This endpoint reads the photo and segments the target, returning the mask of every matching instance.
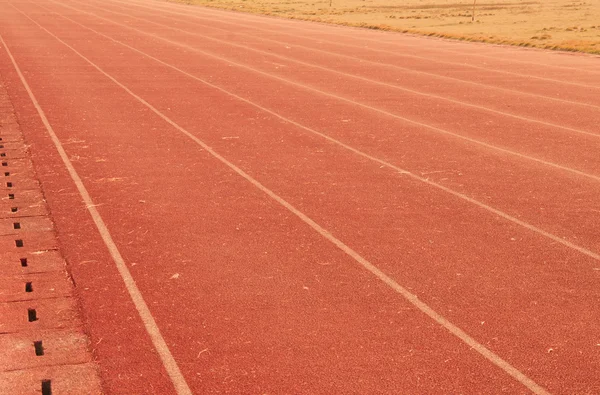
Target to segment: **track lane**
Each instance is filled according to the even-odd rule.
[[[514,163],[510,158],[499,158],[487,153],[460,146],[447,146],[451,142],[434,137],[426,138],[416,132],[413,137],[405,132],[394,137],[375,135],[380,141],[374,140],[371,130],[391,131],[398,127],[393,124],[388,125],[385,120],[370,117],[366,114],[356,117],[356,110],[332,105],[326,101],[321,103],[309,97],[304,99],[294,93],[297,100],[312,103],[318,108],[330,108],[335,120],[315,120],[301,108],[286,108],[284,113],[292,112],[293,118],[319,130],[326,130],[329,135],[365,149],[392,162],[398,161],[402,167],[469,196],[473,196],[518,218],[524,218],[531,223],[578,244],[582,243],[593,250],[597,249],[598,206],[594,197],[599,193],[598,185],[583,183],[579,180],[560,177],[556,174]],[[230,85],[235,79],[241,94],[248,94],[245,79],[239,79],[234,75],[224,74],[220,82]],[[164,49],[159,49],[150,39],[146,48],[149,52],[157,51],[164,56]],[[219,67],[218,63],[212,64],[202,60],[209,71]],[[260,102],[265,100],[260,91],[252,99]],[[186,61],[179,66],[185,69],[190,61]],[[137,46],[143,43],[135,37],[134,41]],[[267,81],[253,85],[260,88]],[[354,137],[348,137],[348,131],[353,131]],[[563,194],[565,189],[571,191],[570,195]],[[339,120],[353,120],[350,124]],[[124,39],[129,40],[129,36],[125,34]],[[176,50],[172,56],[178,56]]]
[[[530,112],[538,114],[535,117],[546,116],[557,119],[562,124],[564,124],[566,115],[568,114],[568,118],[567,122],[571,122],[579,123],[579,126],[587,127],[590,130],[595,130],[595,120],[594,113],[586,110],[576,111],[572,108],[568,109],[557,107],[548,107],[548,103],[540,102],[539,100],[535,103],[531,103]],[[553,132],[557,132],[566,131],[555,127],[557,124],[545,124],[543,121],[538,124],[534,124],[535,127],[550,127]],[[508,124],[507,127],[514,135],[516,132],[515,128],[510,125],[515,125],[515,122],[524,121],[517,116],[513,118],[513,124]],[[509,98],[502,98],[514,106],[520,107],[524,103],[511,101],[510,102]],[[492,118],[497,117],[501,118],[507,114],[501,113],[492,113]],[[273,62],[266,62],[265,66],[283,66],[283,65]],[[431,97],[426,94],[421,96],[436,102],[437,97]],[[446,101],[445,105],[449,103],[457,105],[461,105],[461,102],[451,101]],[[485,125],[485,129],[490,128],[490,123],[493,128],[495,122],[491,121]],[[409,95],[417,92],[413,90],[409,91],[400,92]],[[336,76],[337,78],[350,77],[350,74],[345,73],[341,76]],[[576,130],[578,132],[584,134],[590,133],[596,135],[592,132],[587,132],[584,130]],[[199,46],[192,40],[188,40],[191,46]],[[280,73],[284,70],[273,70],[272,73]],[[290,70],[297,71],[295,65],[291,66]],[[394,89],[394,87],[388,85],[383,88]],[[436,103],[434,106],[430,106],[430,108],[436,108],[440,106]],[[568,123],[565,126],[566,130],[571,131],[575,131],[569,129]],[[423,117],[423,114],[416,114],[417,117]],[[180,34],[175,40],[181,40]],[[470,108],[470,110],[480,110],[477,108]],[[428,114],[430,120],[433,114]],[[501,98],[495,97],[496,101]],[[487,116],[490,114],[482,114],[481,115]],[[489,101],[490,97],[485,99]],[[477,118],[479,122],[483,121]],[[562,152],[564,150],[560,149],[558,150]],[[150,22],[151,24],[155,24],[154,22]],[[368,74],[366,70],[364,74]],[[380,83],[378,87],[382,87]],[[444,88],[449,90],[449,87]],[[397,111],[397,108],[392,109]],[[504,132],[499,134],[501,135],[505,133]],[[271,71],[268,68],[267,71]],[[176,27],[175,29],[179,31]],[[281,63],[278,59],[277,61]]]
[[[458,72],[456,76],[441,74],[439,67],[434,67],[434,63],[430,62],[417,61],[413,62],[399,61],[397,52],[386,50],[382,51],[372,47],[357,45],[354,40],[347,40],[351,43],[323,39],[320,34],[315,37],[308,37],[311,47],[319,47],[321,51],[340,53],[340,49],[345,47],[350,48],[342,54],[349,56],[355,55],[357,52],[361,54],[361,58],[376,64],[382,64],[398,69],[449,81],[454,81],[462,85],[468,85],[476,87],[483,87],[509,93],[517,94],[521,96],[543,97],[547,100],[558,102],[576,104],[591,108],[598,108],[598,102],[593,106],[582,101],[572,100],[562,97],[563,94],[571,94],[570,90],[558,91],[550,94],[537,92],[531,92],[521,89],[515,89],[515,85],[520,82],[530,82],[526,80],[514,80],[510,86],[500,86],[494,83],[503,79],[492,78],[487,82],[480,82],[473,80],[480,75],[476,73],[470,73],[463,71],[464,67],[457,65],[446,70]],[[307,37],[299,36],[279,30],[270,30],[246,24],[233,23],[235,29],[245,28],[244,32],[253,33],[257,31],[263,32],[270,38],[281,40],[281,36],[286,36],[285,42],[295,46],[305,44]],[[580,88],[579,93],[585,95],[585,100],[596,101],[598,97]],[[177,15],[184,18],[191,17],[189,13],[178,12]],[[552,89],[552,85],[544,84],[545,90]],[[592,77],[593,81],[597,81],[597,77]],[[208,20],[214,23],[214,18]],[[206,21],[206,18],[200,18]]]
[[[15,70],[52,141],[83,201],[121,277],[129,295],[143,323],[147,333],[150,337],[156,351],[159,355],[165,369],[168,373],[178,395],[191,395],[191,391],[181,373],[152,316],[144,299],[136,285],[130,272],[103,219],[96,208],[94,203],[80,176],[75,169],[63,146],[49,122],[47,117],[33,93],[20,68],[1,35],[0,41],[5,48]]]
[[[595,130],[595,124],[591,125],[590,131],[572,128],[567,126],[548,122],[540,119],[539,108],[535,109],[538,113],[536,118],[530,118],[521,116],[512,112],[508,112],[467,101],[446,96],[437,95],[406,87],[398,83],[401,80],[406,80],[406,76],[395,78],[388,73],[375,73],[371,66],[356,74],[355,74],[363,60],[349,56],[344,58],[357,62],[353,63],[351,70],[343,71],[346,63],[336,61],[335,57],[329,59],[325,58],[318,62],[307,62],[294,51],[292,54],[284,52],[275,52],[278,48],[271,45],[265,45],[265,42],[281,45],[285,42],[254,36],[248,33],[240,34],[233,33],[228,29],[212,25],[210,28],[219,32],[226,32],[226,40],[214,35],[206,36],[206,25],[202,25],[203,29],[201,34],[197,31],[198,25],[189,23],[182,27],[182,18],[178,19],[166,17],[158,14],[151,14],[145,13],[146,18],[139,18],[139,9],[137,15],[125,14],[130,18],[139,19],[157,26],[166,27],[199,39],[210,40],[257,53],[268,54],[273,57],[319,70],[345,76],[352,79],[413,94],[480,110],[497,115],[505,116],[522,121],[543,125],[561,131],[566,131],[600,137],[600,133]],[[303,58],[310,57],[309,52],[315,52],[314,48],[303,46],[301,48],[309,50]],[[167,25],[166,23],[177,21],[177,27]],[[250,40],[247,38],[256,38],[259,42]],[[148,20],[147,16],[152,16],[154,20]],[[162,23],[156,21],[161,19]],[[323,52],[328,55],[332,53]],[[296,44],[295,49],[299,48]],[[119,7],[126,10],[127,8]]]
[[[55,151],[45,129],[15,73],[6,53],[2,47],[1,61],[2,77],[9,81],[11,96],[18,108],[20,125],[27,131],[27,138],[32,142],[32,130],[41,138],[35,140],[42,149],[32,151],[37,173],[43,179],[45,196],[51,206],[54,219],[61,217],[68,226],[62,226],[58,234],[62,246],[68,245],[70,252],[66,257],[71,272],[77,279],[76,293],[86,314],[81,316],[85,319],[85,333],[93,334],[90,346],[96,359],[103,361],[99,366],[104,387],[120,386],[129,380],[139,380],[138,384],[128,388],[136,391],[140,388],[148,388],[152,391],[169,394],[173,387],[154,350],[141,321],[136,320],[137,313],[114,265],[84,205],[62,162]],[[37,39],[37,32],[31,31],[32,35],[25,46],[32,50],[34,58],[47,60],[50,56],[46,52],[48,48],[32,45]],[[54,76],[71,72],[75,75],[80,74],[81,70],[66,69],[62,67]],[[45,65],[40,68],[27,70],[29,75],[35,74],[47,77],[43,72]],[[15,21],[2,19],[2,26],[14,26]],[[18,27],[21,34],[29,34],[27,26],[22,25]]]
[[[290,85],[341,101],[403,121],[408,124],[427,129],[434,132],[458,138],[468,142],[477,144],[482,146],[499,152],[513,155],[520,158],[529,160],[565,171],[569,171],[575,174],[597,180],[599,177],[593,174],[594,170],[591,174],[546,160],[529,155],[519,153],[512,150],[476,139],[416,120],[408,118],[382,108],[360,102],[347,97],[341,96],[307,85],[285,78],[281,77],[267,71],[263,71],[236,61],[230,60],[173,40],[166,39],[116,22],[118,25],[132,29],[138,33],[199,53],[227,63],[234,66],[280,81]],[[589,158],[584,155],[580,152],[590,146],[587,143],[579,147],[575,148],[579,151],[576,156],[572,154],[575,152],[566,152],[567,155],[572,155],[567,159],[572,160],[576,158],[581,158],[584,163],[591,163],[595,170],[595,149]],[[561,144],[554,144],[554,152],[565,153]],[[427,106],[421,106],[426,108],[428,113],[431,111]],[[598,144],[598,141],[592,141],[592,144]],[[486,130],[491,125],[486,124]],[[381,101],[380,97],[374,100]],[[427,114],[431,117],[434,114]],[[103,20],[110,21],[108,18]]]
[[[356,223],[360,223],[362,221],[359,221]],[[283,168],[285,166],[282,165],[281,167]],[[170,108],[170,107],[169,106],[169,108]],[[235,151],[235,150],[234,149],[234,151]],[[289,186],[289,185],[288,184],[288,186]],[[363,204],[364,206],[364,203]],[[363,220],[363,222],[364,222],[364,221]]]
[[[391,378],[397,377],[401,380],[400,384],[402,384],[408,388],[435,388],[438,390],[451,390],[459,388],[465,385],[467,386],[472,385],[474,381],[480,383],[479,386],[484,385],[482,386],[492,385],[496,388],[510,388],[514,386],[514,384],[506,383],[506,381],[499,382],[498,379],[502,377],[497,378],[492,374],[491,376],[489,372],[485,374],[485,380],[482,381],[471,373],[467,373],[470,369],[460,369],[467,377],[456,377],[455,373],[450,373],[447,378],[445,373],[443,373],[434,379],[436,383],[422,383],[425,381],[429,381],[430,377],[427,375],[421,375],[421,373],[415,372],[415,374],[408,376],[405,374],[392,375]],[[132,142],[131,138],[129,134],[125,135],[118,130],[115,130],[111,133],[102,133],[100,128],[99,130],[86,130],[86,127],[80,127],[70,128],[74,126],[69,119],[67,122],[59,116],[58,121],[66,125],[67,134],[70,130],[70,134],[72,141],[83,141],[91,145],[75,148],[76,152],[71,152],[72,155],[84,153],[80,151],[82,150],[89,155],[94,153],[98,154],[107,155],[111,158],[115,157],[106,151],[115,146],[115,139],[120,140],[124,143],[127,142]],[[125,203],[132,203],[127,200],[127,197],[131,198],[129,189],[132,185],[126,185],[123,193],[112,191],[107,191],[105,186],[97,186],[93,181],[90,185],[90,191],[93,195],[100,196],[98,200],[99,204],[99,211],[109,210],[108,208],[104,209],[101,206],[112,206],[110,212],[115,209],[119,210],[119,202],[121,198],[127,201]],[[122,211],[123,216],[112,214],[106,217],[110,220],[109,221],[115,222],[121,226],[116,226],[115,239],[117,240],[121,237],[125,238],[125,240],[131,240],[130,232],[121,234],[120,232],[125,232],[129,230],[126,223],[120,222],[124,219],[133,218],[136,224],[139,225],[139,217],[135,215],[137,213],[131,213],[132,206],[129,204],[125,204]],[[381,386],[385,384],[381,382],[381,377],[372,377],[368,375],[373,375],[373,371],[369,370],[367,374],[360,376],[360,382],[356,383],[353,380],[350,384],[349,382],[352,378],[356,378],[354,375],[350,377],[343,376],[344,381],[341,382],[342,378],[338,378],[336,382],[333,383],[335,389],[346,388],[356,390],[356,388],[361,388],[361,386],[365,385],[364,381],[369,381],[368,385],[373,380],[374,380],[371,385],[376,384],[378,388],[382,388]],[[146,173],[152,170],[146,163],[142,163],[142,167],[138,167],[140,163],[135,163],[138,161],[144,162],[149,159],[153,160],[156,158],[156,153],[151,152],[150,159],[145,155],[132,155],[131,158],[138,158],[132,163],[127,163],[133,165],[133,167],[123,166],[123,162],[113,161],[112,165],[117,167],[112,169],[117,171],[109,172],[107,174],[117,174],[129,171],[133,171],[131,174],[139,174],[138,171],[145,169]],[[239,387],[240,383],[231,380],[227,381],[227,377],[231,378],[231,374],[225,377],[226,382],[216,383],[210,381],[210,377],[196,377],[197,388],[203,388],[206,390],[213,390],[216,388],[228,388],[228,385],[234,385],[233,389],[247,388],[245,389],[253,388],[246,383],[245,386]],[[93,116],[91,118],[101,117],[104,112],[99,113],[94,111],[94,104],[88,104],[81,107],[75,105],[70,114],[74,115],[74,119],[81,121],[86,121],[87,117]],[[85,169],[89,169],[85,179],[101,181],[101,180],[105,179],[107,172],[96,169],[90,169],[86,167],[88,161],[94,159],[84,155],[81,156],[77,155],[81,159],[76,162],[76,166]],[[339,350],[329,348],[330,352],[334,350],[334,355],[318,355],[319,359],[315,361],[313,353],[311,351],[308,356],[313,363],[313,365],[299,364],[301,366],[305,368],[308,366],[314,366],[314,363],[322,364],[326,363],[328,358],[333,357],[335,362],[336,360],[339,365],[339,359],[343,356],[345,352],[354,350],[354,347],[347,350],[344,347],[338,351]],[[173,306],[180,306],[176,303],[177,299],[176,294],[180,298],[182,297],[179,287],[183,285],[180,283],[174,286],[177,290],[173,298],[168,298],[165,300],[165,292],[169,297],[169,286],[164,286],[160,287],[160,291],[157,295],[158,300],[164,303],[165,301],[174,303],[175,304],[167,306],[167,311],[171,311],[171,317],[173,312]],[[172,270],[176,267],[170,266],[165,266],[162,259],[156,262],[156,266],[151,269],[152,277],[150,280],[156,291],[157,280],[161,277],[160,268],[167,269],[168,273],[172,273]],[[54,91],[54,94],[50,94],[50,99],[49,103],[53,103],[53,99],[57,99],[61,100],[61,96],[59,92],[64,92],[64,85],[57,81],[57,83],[50,86],[46,83],[42,96],[46,95],[48,91]],[[182,327],[176,327],[176,332],[179,336],[174,335],[174,338],[179,339],[179,343],[175,345],[175,348],[182,348],[181,352],[185,351],[189,353],[189,348],[186,341],[188,338],[184,333],[182,338]],[[277,227],[281,227],[281,231],[275,233],[281,235],[282,230],[286,234],[286,239],[287,239],[289,231],[294,228],[293,224],[281,223],[281,219],[280,215],[275,215]],[[243,313],[239,315],[235,314],[235,303],[231,305],[227,304],[224,306],[225,318],[227,320],[232,319],[226,317],[233,313],[236,318],[243,317]],[[238,237],[232,234],[233,240],[237,241],[238,248],[244,248],[246,254],[248,254],[248,249],[252,244],[248,244],[248,240],[244,240],[245,244],[242,240],[234,240]],[[297,315],[295,318],[301,320],[291,327],[302,327],[302,323],[307,323],[306,316],[311,314],[308,311],[307,314],[301,315]],[[363,317],[364,322],[363,326],[368,325],[369,330],[372,331],[374,322],[373,323],[372,318],[365,314],[358,317]],[[171,158],[176,158],[177,164],[185,166],[187,164],[181,162],[181,154],[185,154],[185,150],[180,150]],[[53,60],[59,63],[54,67],[64,67],[65,58],[62,56],[56,56]],[[437,344],[443,345],[447,342],[448,338],[447,339],[448,334],[441,333],[442,337],[439,341],[435,341],[431,344],[439,345]],[[221,305],[223,302],[222,298],[227,296],[227,294],[217,294],[217,299],[215,304],[209,304],[204,306],[218,306],[220,301]],[[180,242],[192,249],[193,249],[193,244],[185,244],[185,238],[189,239],[190,235],[180,234],[181,238],[176,242]],[[164,200],[162,196],[165,191],[154,191],[155,195],[151,202],[156,202],[156,199]],[[389,346],[389,342],[396,338],[396,335],[389,331],[383,331],[382,334],[389,334],[394,336],[382,344],[387,348]],[[242,291],[230,296],[232,296],[237,299],[240,298],[244,299],[243,292],[248,287],[244,287],[242,290],[236,289],[236,291]],[[183,318],[186,319],[186,324],[183,328],[191,328],[187,319],[190,315],[181,314],[181,309],[180,307],[179,315],[179,319]],[[139,141],[140,137],[147,139],[149,138],[148,133],[142,133],[142,135],[134,136],[133,141]],[[306,299],[304,287],[300,291],[294,290],[294,293],[298,293],[302,300]],[[321,260],[324,258],[323,253],[324,249],[320,246],[315,246]],[[220,328],[219,331],[226,337],[226,341],[233,341],[228,335],[227,330],[222,330],[225,328]],[[283,382],[277,381],[278,376],[275,375],[273,383],[277,383],[277,385],[283,385],[277,389],[287,388]],[[327,387],[330,384],[322,381],[318,383],[320,391]],[[197,160],[198,149],[193,149],[188,153],[193,155],[192,159]],[[341,322],[342,328],[345,328],[349,323],[348,319],[349,319],[353,316],[349,316]],[[327,367],[329,371],[325,374],[330,380],[331,367],[336,365],[332,364],[331,366],[323,365],[322,368]],[[347,297],[357,293],[355,289],[351,289],[351,294],[343,298],[342,300],[352,300],[355,298],[349,298]],[[249,193],[239,195],[233,194],[233,198],[239,202],[240,201],[239,196],[245,196],[247,201],[248,196],[246,195]],[[189,211],[186,210],[179,214],[183,216],[179,219],[184,219],[190,215]],[[202,251],[202,247],[198,252],[195,248],[191,253],[189,257],[199,257],[196,254]],[[131,149],[133,146],[130,144],[126,145],[120,145],[122,148],[126,147],[128,153],[132,154]],[[215,235],[222,243],[224,234],[221,232],[216,232]],[[414,328],[415,335],[422,332],[422,327],[418,325]],[[360,350],[360,356],[357,360],[361,361],[365,359],[365,354],[364,350]],[[135,108],[131,108],[131,106],[126,106],[129,107],[126,112],[129,111],[129,118],[132,114],[136,113]],[[325,344],[330,344],[331,340],[328,336],[324,336],[324,340],[322,337],[320,340],[325,342]],[[288,305],[289,301],[285,299],[285,309],[289,311],[290,307],[296,306],[294,304]],[[197,233],[192,232],[190,241],[197,241]],[[223,268],[217,265],[218,273],[219,278],[224,274],[222,270]],[[219,214],[221,213],[216,213],[217,224],[221,222],[223,218]],[[175,139],[169,139],[167,147],[172,148]],[[217,202],[223,202],[223,196],[219,193],[217,193]],[[418,341],[418,336],[410,336],[409,338],[411,342]],[[352,337],[343,337],[344,341],[352,343],[353,339]],[[247,358],[245,358],[243,354],[239,355],[241,362],[248,362]],[[130,387],[117,387],[122,391],[131,391]],[[241,312],[245,312],[247,317],[248,311],[248,306],[244,305]],[[203,278],[209,273],[203,272],[201,276],[195,279],[196,281]],[[45,48],[51,48],[54,47],[47,42],[43,42]],[[304,356],[295,354],[295,358],[301,358],[300,362],[304,362]],[[119,95],[114,95],[110,101],[117,106],[122,103],[114,103],[113,100]],[[281,297],[279,292],[286,290],[274,289],[273,292]],[[325,317],[331,319],[331,313],[325,310]],[[282,333],[276,334],[275,339],[282,340]],[[193,270],[185,273],[192,274],[197,272],[196,268],[190,268]],[[354,274],[349,277],[350,281],[355,281],[354,277],[355,277],[359,274]],[[239,371],[234,371],[233,368],[237,366],[232,366],[232,371],[236,376],[239,376]],[[223,372],[219,371],[220,377],[223,380],[223,374],[227,374],[231,372]],[[167,328],[164,333],[168,333],[171,328],[171,325],[165,325]],[[48,72],[52,72],[52,70],[47,63],[45,68]],[[140,252],[140,249],[135,249],[134,255],[138,256]],[[229,293],[231,292],[230,283],[228,283],[226,289]],[[133,243],[127,243],[123,246],[125,251],[127,250],[127,246]],[[296,348],[300,339],[294,338]],[[406,373],[406,366],[401,366],[402,372]],[[98,137],[105,139],[104,141],[94,141]],[[264,334],[258,333],[261,339],[265,340]],[[268,300],[277,300],[277,297],[273,298],[268,295]],[[335,295],[338,299],[339,297],[337,289],[332,296]],[[310,343],[312,347],[307,350],[309,351],[314,349],[314,343]],[[231,365],[235,365],[240,361],[231,361]],[[279,374],[277,367],[270,372],[275,372]],[[166,191],[176,191],[176,187],[172,189],[166,189]],[[349,370],[344,365],[339,368],[346,368],[341,372]],[[248,208],[255,213],[253,205]],[[235,207],[233,212],[238,212],[238,209],[241,207]],[[181,185],[181,180],[177,180],[176,185]],[[72,105],[67,97],[66,101],[68,105]],[[150,259],[143,263],[150,263],[154,261]],[[291,370],[295,373],[294,377],[298,377],[297,371]],[[236,189],[240,187],[239,183],[236,183],[235,188]],[[218,314],[212,318],[224,317]],[[274,357],[268,353],[267,357],[271,359]],[[227,275],[235,276],[235,272],[232,272]],[[155,151],[157,147],[152,147],[150,151]],[[83,122],[80,126],[88,124],[89,129],[89,125],[87,122]],[[309,309],[314,308],[314,305],[308,305]],[[310,385],[310,382],[304,382],[303,385]],[[88,140],[80,140],[78,137],[86,138]],[[223,251],[228,255],[232,252],[230,251]],[[362,300],[359,295],[355,295],[358,297],[357,301]],[[193,356],[188,358],[192,361],[195,361]],[[339,324],[334,324],[334,329],[340,329],[336,327]],[[370,296],[372,291],[368,286],[369,294]],[[342,343],[342,346],[348,346],[348,343]],[[447,359],[445,363],[451,362],[451,359]],[[430,365],[426,364],[422,366],[438,366],[436,365]],[[209,231],[205,234],[210,235],[213,233]],[[340,305],[336,304],[335,307],[340,309]],[[396,385],[389,388],[400,388]],[[243,279],[247,281],[249,277],[243,277]],[[258,311],[259,316],[262,317],[261,311]],[[456,361],[460,364],[464,363],[464,361]],[[195,358],[196,358],[203,353],[201,351]],[[245,258],[251,258],[251,256],[245,255]],[[142,281],[139,282],[144,283],[144,278],[142,275]],[[294,322],[294,316],[292,313],[292,322]],[[176,323],[178,317],[173,317]],[[276,366],[281,370],[281,364]],[[113,200],[107,197],[109,196],[113,196]],[[328,305],[329,303],[326,297],[325,301]],[[356,368],[350,368],[355,372],[356,372]],[[159,211],[164,214],[164,209]],[[237,218],[232,218],[236,221],[240,219]],[[115,67],[115,63],[111,63],[113,67]],[[146,148],[147,147],[142,147],[143,152]],[[189,209],[189,205],[183,205]],[[207,257],[207,261],[210,262],[210,258]],[[245,271],[242,275],[248,275]],[[427,339],[429,343],[433,339]],[[432,353],[432,355],[438,355],[438,353]],[[456,382],[457,378],[459,378],[460,382]],[[105,165],[110,167],[109,162]],[[169,222],[171,227],[172,227],[173,223]],[[49,107],[54,107],[50,104],[48,104]],[[312,337],[307,340],[314,340]],[[466,347],[462,352],[467,351]],[[493,380],[493,383],[492,383],[487,380]],[[134,199],[140,195],[132,197]],[[108,202],[104,199],[112,200]],[[228,208],[226,203],[224,208]],[[170,221],[174,218],[170,218],[168,220]],[[318,334],[322,336],[324,334],[320,333]],[[266,339],[271,339],[273,338],[267,337]],[[251,365],[245,365],[246,368]],[[197,176],[199,173],[194,172]],[[31,63],[35,64],[35,60]],[[117,119],[117,121],[122,120],[123,119]],[[162,152],[161,148],[158,152]],[[267,210],[271,212],[275,210]],[[177,251],[173,249],[169,251]],[[260,255],[262,255],[262,251],[260,251]],[[165,322],[173,322],[168,320]],[[215,352],[219,352],[218,348]],[[285,359],[289,362],[289,358]],[[453,367],[456,363],[452,363]],[[301,373],[299,377],[303,377]],[[349,387],[351,383],[353,387]],[[295,387],[297,389],[303,387]],[[132,121],[137,121],[137,118]],[[237,343],[234,340],[234,345]],[[83,110],[82,113],[78,111]],[[101,133],[93,133],[95,132],[101,132]],[[91,144],[94,142],[98,144]],[[103,177],[99,179],[96,177]],[[260,245],[259,249],[263,247]],[[193,280],[192,284],[196,282]],[[225,356],[230,355],[226,353]],[[270,381],[266,383],[269,385]],[[279,266],[278,262],[275,263]],[[189,374],[193,377],[192,373]],[[84,101],[81,103],[85,103],[85,99]],[[115,155],[115,152],[111,153]],[[117,156],[118,159],[121,156]],[[139,189],[135,190],[139,192]],[[264,200],[262,197],[260,200]],[[140,206],[134,204],[134,206]],[[205,211],[204,214],[208,214]],[[154,217],[152,221],[155,221]],[[258,225],[255,222],[254,225]],[[261,225],[259,228],[263,228]],[[262,242],[258,243],[262,245]],[[148,268],[144,269],[148,271]],[[287,286],[287,282],[284,286]],[[148,293],[152,293],[150,290]],[[387,298],[383,299],[387,301]],[[192,312],[193,310],[193,304],[192,306]],[[392,320],[391,324],[394,324]],[[324,348],[325,351],[328,348]],[[269,361],[272,363],[275,361]],[[397,383],[391,383],[392,385]],[[76,135],[82,133],[78,136]],[[284,367],[284,372],[286,371]],[[330,264],[325,265],[329,266]],[[208,283],[207,286],[211,283]],[[104,142],[104,144],[100,143]],[[188,143],[187,147],[189,147]],[[287,322],[288,326],[289,322]],[[124,392],[129,393],[131,392]]]
[[[396,33],[366,31],[358,41],[365,41],[364,45],[360,46],[360,50],[378,48],[384,52],[393,51],[417,52],[421,54],[425,52],[432,52],[430,57],[418,56],[431,61],[456,63],[453,59],[458,58],[460,66],[491,71],[502,74],[526,76],[550,82],[572,84],[576,86],[580,84],[593,86],[600,88],[599,72],[594,63],[597,56],[592,55],[563,53],[563,58],[556,56],[562,52],[529,49],[525,52],[520,48],[512,46],[503,46],[473,43],[464,44],[459,41],[432,38],[416,35],[400,35]],[[141,7],[149,8],[149,4],[153,3],[152,8],[164,11],[171,10],[187,11],[184,15],[210,16],[212,21],[216,15],[221,20],[239,21],[248,22],[252,20],[258,24],[265,24],[265,20],[269,21],[267,25],[294,29],[300,32],[306,32],[305,37],[311,37],[310,33],[314,34],[316,39],[323,40],[323,34],[344,38],[352,38],[351,43],[356,44],[356,38],[349,34],[352,30],[346,27],[340,27],[336,30],[334,25],[324,25],[316,23],[299,23],[283,18],[267,18],[259,16],[253,17],[249,14],[239,13],[211,8],[193,7],[177,4],[161,4],[157,2],[113,1],[122,4],[134,4]],[[514,58],[525,53],[546,59],[546,64],[529,61],[520,62]],[[564,67],[549,64],[551,60],[555,62],[570,58],[581,67]],[[489,62],[477,62],[479,57],[508,63],[508,65],[494,65]],[[486,51],[488,47],[493,48],[496,56],[487,56],[472,52]],[[515,62],[529,65],[521,72],[515,72]],[[581,75],[565,75],[564,70],[574,71],[581,70]],[[510,59],[499,59],[498,53],[505,53]],[[459,46],[461,50],[448,50],[449,46]],[[423,46],[423,41],[428,41],[429,45]],[[532,65],[538,68],[532,70]],[[449,60],[439,60],[444,58]]]
[[[415,34],[402,34],[366,29],[360,29],[369,42],[387,42],[402,48],[418,49],[424,51],[436,50],[435,55],[450,53],[463,57],[470,56],[469,62],[481,58],[501,61],[516,65],[521,64],[545,67],[547,69],[567,70],[571,71],[578,70],[591,74],[599,74],[595,61],[597,56],[577,53],[527,48],[522,48],[514,46],[470,42],[432,37]],[[254,15],[240,11],[224,10],[214,7],[196,7],[185,4],[168,3],[159,1],[129,1],[121,4],[134,4],[164,11],[173,10],[185,11],[189,14],[209,16],[241,21],[254,21],[263,22],[265,19],[269,21],[271,26],[286,26],[294,24],[299,31],[316,32],[335,32],[339,35],[347,37],[354,28],[316,22],[308,24],[304,22],[275,16]],[[422,45],[424,38],[428,43],[425,49]],[[550,57],[554,62],[548,62]]]

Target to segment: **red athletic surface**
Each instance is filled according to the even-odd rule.
[[[599,57],[448,41],[299,22],[147,1],[1,0],[0,31],[112,235],[192,392],[198,393],[524,393],[528,389],[421,312],[301,220],[183,135],[37,24],[58,37],[126,87],[334,235],[458,327],[551,393],[600,393],[600,261],[450,193],[407,176],[297,126],[302,125],[511,216],[596,254],[600,251],[600,63]],[[0,55],[0,72],[13,99],[81,301],[94,350],[108,394],[169,394],[175,392],[99,233],[4,49]],[[200,78],[270,111],[263,110],[190,77]],[[187,75],[107,38],[108,36],[183,71]]]

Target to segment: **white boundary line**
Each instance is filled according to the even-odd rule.
[[[378,278],[397,292],[419,310],[428,316],[498,367],[536,394],[549,394],[546,390],[480,343],[424,303],[419,300],[417,296],[411,293],[325,229],[285,200],[235,165],[226,159],[201,140],[183,128],[106,72],[75,49],[25,14],[13,5],[9,3],[15,9],[51,36],[71,50],[102,74],[137,100],[178,131],[187,136],[218,160],[296,216],[306,224],[349,256]]]
[[[174,21],[182,21],[178,18],[157,14],[152,14],[152,11],[145,11],[148,15],[144,18],[125,13],[110,11],[100,7],[91,5],[88,1],[85,5],[108,12],[114,13],[180,32],[192,36],[206,39],[253,52],[281,59],[313,68],[322,70],[369,83],[437,100],[443,101],[492,113],[526,122],[534,123],[549,127],[585,135],[595,138],[600,138],[600,134],[527,117],[467,102],[436,94],[419,91],[399,85],[369,78],[356,74],[341,71],[317,64],[303,61],[298,59],[259,49],[246,45],[238,44],[232,41],[225,40],[186,30],[150,20],[145,18],[159,16]],[[289,44],[296,47],[340,57],[366,63],[377,63],[346,55],[342,55],[297,44]],[[246,37],[252,37],[261,41],[283,44],[286,42],[280,41],[245,33],[239,34],[234,32],[233,34]],[[228,29],[198,23],[196,24],[214,30],[232,33]],[[136,10],[118,6],[130,12],[134,12]],[[113,0],[112,4],[123,4]],[[184,21],[184,23],[194,24],[192,21]]]
[[[91,15],[96,18],[159,40],[217,59],[221,61],[282,82],[309,91],[362,108],[375,112],[436,133],[453,137],[498,152],[534,162],[590,179],[600,183],[600,176],[592,174],[514,151],[444,129],[398,115],[389,111],[363,103],[301,83],[271,74],[208,52],[201,50],[197,48],[128,26],[96,14],[67,5],[58,1],[50,0],[52,2],[79,12]],[[210,84],[199,78],[121,42],[58,13],[54,12],[55,14],[97,34],[135,51],[156,61],[210,86],[216,88],[216,85]],[[264,110],[264,108],[248,100],[242,98],[222,88],[217,88],[225,93],[242,100],[256,107]],[[44,6],[37,5],[47,10]],[[118,12],[107,11],[118,14]]]
[[[168,347],[147,305],[115,243],[87,190],[64,149],[32,91],[1,34],[0,41],[4,47],[18,75],[42,121],[63,162],[78,190],[98,230],[122,278],[128,292],[135,306],[147,332],[173,384],[178,395],[193,395]]]

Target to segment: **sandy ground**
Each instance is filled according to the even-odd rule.
[[[320,1],[282,0],[172,0],[188,3],[247,12],[332,23],[471,40],[555,49],[574,50],[600,54],[600,0],[579,1],[561,0],[529,1],[504,0],[478,1],[475,8],[475,18],[473,22],[473,0],[405,0],[401,1],[379,0],[330,0]]]

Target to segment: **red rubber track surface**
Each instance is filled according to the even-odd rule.
[[[107,226],[190,389],[195,393],[525,393],[526,387],[417,308],[296,215],[220,161],[113,81],[122,85],[343,242],[444,317],[549,393],[600,393],[600,139],[600,58],[591,56],[457,42],[292,21],[149,1],[1,0],[0,33]],[[100,235],[17,74],[6,49],[0,53],[0,71],[17,111],[83,305],[87,328],[108,394],[168,394],[176,392]]]

